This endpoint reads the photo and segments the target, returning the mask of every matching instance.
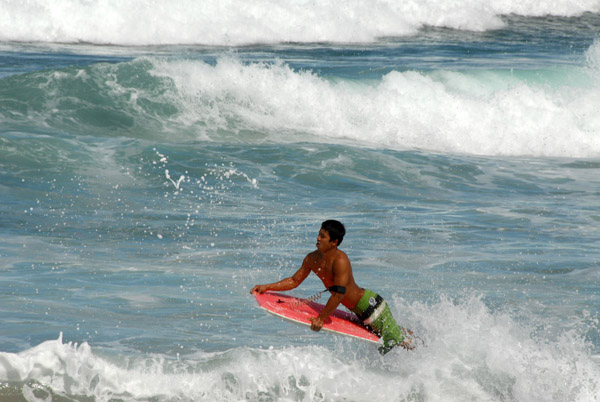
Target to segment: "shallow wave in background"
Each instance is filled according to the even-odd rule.
[[[600,114],[597,106],[600,102],[599,41],[587,50],[584,64],[580,66],[560,66],[534,70],[398,71],[392,71],[377,79],[360,80],[316,75],[312,70],[298,70],[283,62],[244,62],[234,56],[221,56],[213,63],[203,61],[145,57],[114,64],[97,64],[86,67],[39,71],[5,77],[0,83],[0,115],[6,132],[36,129],[40,134],[57,130],[73,135],[78,134],[175,141],[205,141],[253,143],[272,142],[276,143],[305,142],[347,143],[380,148],[502,156],[596,157],[600,155]]]
[[[504,24],[500,16],[511,14],[526,16],[577,16],[587,12],[600,12],[600,5],[597,0],[539,2],[534,0],[507,0],[490,2],[481,0],[423,1],[412,0],[400,2],[389,0],[365,1],[352,1],[330,0],[317,2],[301,0],[282,2],[271,0],[258,0],[250,2],[234,0],[215,0],[203,2],[184,0],[169,2],[140,0],[125,2],[115,1],[92,2],[73,0],[60,0],[50,3],[40,0],[30,1],[3,1],[0,5],[0,41],[113,44],[122,45],[192,44],[235,46],[256,43],[306,42],[371,42],[380,37],[412,35],[423,26],[444,27],[464,30],[479,31],[501,28]]]

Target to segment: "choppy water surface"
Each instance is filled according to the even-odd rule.
[[[598,2],[558,3],[552,10],[531,1],[478,6],[475,2],[426,3],[294,2],[284,5],[266,1],[157,4],[80,3],[64,0],[49,6],[37,2],[0,4],[0,381],[0,399],[10,401],[307,401],[376,400],[405,401],[597,401],[600,394],[599,270],[600,70]],[[248,289],[292,274],[313,246],[321,220],[339,218],[349,230],[341,248],[350,256],[357,282],[384,295],[398,321],[418,333],[428,345],[410,353],[398,349],[382,358],[372,345],[306,329],[267,315],[258,308]],[[308,297],[323,288],[317,279],[311,276],[293,294]],[[161,20],[153,29],[138,29],[149,20]]]

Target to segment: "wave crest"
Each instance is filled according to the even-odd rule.
[[[221,57],[213,64],[195,60],[174,60],[155,58],[143,58],[117,64],[102,64],[56,71],[44,71],[4,78],[0,87],[0,116],[8,130],[35,123],[43,133],[49,127],[73,134],[86,134],[180,141],[257,142],[307,142],[346,143],[399,150],[425,150],[437,152],[497,156],[596,157],[600,154],[600,119],[595,106],[600,103],[597,43],[589,47],[586,66],[564,67],[558,75],[554,69],[536,71],[535,75],[527,71],[481,70],[460,72],[444,71],[393,71],[377,80],[355,80],[321,77],[310,71],[295,70],[285,63],[245,63],[233,57]]]
[[[182,115],[187,122],[200,121],[209,135],[220,130],[239,133],[245,130],[264,133],[273,141],[305,141],[307,133],[314,141],[334,142],[345,141],[393,149],[424,149],[429,151],[486,155],[510,155],[584,157],[600,155],[600,118],[594,111],[594,105],[598,104],[598,84],[593,73],[586,82],[575,85],[551,82],[552,72],[541,82],[532,81],[526,74],[522,76],[505,71],[466,72],[391,72],[378,81],[361,82],[336,79],[326,79],[305,71],[295,71],[283,64],[243,64],[236,59],[222,58],[213,66],[197,62],[172,62],[155,64],[154,74],[172,78],[180,96]],[[570,74],[581,76],[582,68],[575,68]]]
[[[587,12],[600,12],[600,4],[595,0],[539,2],[535,0],[511,0],[488,2],[479,0],[427,1],[406,1],[400,2],[389,0],[357,1],[328,0],[316,2],[301,0],[282,2],[274,0],[259,0],[247,1],[231,0],[151,2],[139,0],[125,2],[114,0],[95,2],[72,0],[57,0],[50,3],[41,0],[3,2],[0,6],[0,41],[114,44],[122,45],[193,44],[232,46],[256,43],[305,42],[333,42],[344,43],[371,42],[381,37],[410,35],[423,26],[443,27],[479,31],[500,28],[503,24],[500,15],[541,16],[545,15],[574,16]]]

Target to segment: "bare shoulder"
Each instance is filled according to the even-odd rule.
[[[304,264],[313,265],[319,260],[319,255],[318,251],[313,251],[309,253],[308,253],[304,259]]]
[[[346,265],[350,266],[350,261],[347,255],[343,251],[339,250],[337,250],[333,258],[334,263],[337,265],[337,264]]]
[[[305,259],[313,259],[318,258],[319,254],[318,250],[314,250],[316,251],[309,252],[306,256]]]
[[[346,253],[343,251],[339,249],[338,249],[336,253],[336,258],[342,258],[348,260],[350,260],[349,259]]]

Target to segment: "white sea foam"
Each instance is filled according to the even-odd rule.
[[[600,43],[600,39],[596,39],[593,44],[585,53],[588,69],[589,68],[593,70],[598,73],[600,73]],[[597,76],[598,77],[600,76],[600,74]]]
[[[233,58],[220,58],[215,66],[197,61],[154,61],[153,74],[173,80],[178,92],[173,97],[181,112],[178,118],[182,125],[197,126],[197,134],[206,140],[222,130],[243,135],[244,130],[263,133],[274,141],[304,141],[307,134],[318,141],[331,142],[347,141],[369,146],[398,149],[422,149],[431,151],[485,155],[512,155],[574,157],[595,157],[600,155],[600,115],[597,110],[600,99],[600,74],[595,65],[599,44],[595,43],[587,52],[588,66],[574,67],[564,73],[576,77],[574,83],[554,82],[550,78],[536,82],[505,71],[469,72],[391,72],[378,81],[362,82],[326,79],[306,71],[295,71],[284,64],[244,64]]]
[[[319,346],[285,347],[262,349],[241,347],[222,352],[199,351],[187,356],[100,356],[87,344],[63,343],[62,338],[46,342],[20,353],[0,353],[0,381],[7,381],[20,387],[25,395],[33,382],[50,393],[96,397],[96,401],[107,401],[115,398],[126,401],[154,399],[159,400],[208,400],[213,401],[236,400],[344,400],[369,401],[376,395],[381,400],[421,400],[444,401],[485,400],[494,401],[511,400],[523,402],[557,401],[586,402],[595,401],[599,385],[600,369],[587,349],[584,341],[575,331],[563,334],[554,340],[533,335],[533,325],[517,322],[507,313],[493,312],[476,296],[459,300],[443,299],[432,306],[418,303],[410,305],[401,300],[394,300],[393,308],[403,314],[395,314],[425,338],[427,345],[412,352],[397,350],[381,358],[372,345],[342,338],[333,350]]]
[[[265,0],[242,1],[238,0],[216,0],[206,1],[182,0],[165,2],[136,0],[124,2],[116,0],[101,1],[57,0],[50,2],[41,0],[21,1],[8,1],[0,2],[0,41],[7,41],[76,43],[80,42],[129,45],[176,44],[235,45],[253,43],[296,42],[370,42],[378,37],[407,35],[426,25],[471,30],[484,30],[497,28],[504,25],[499,16],[512,13],[527,16],[557,15],[570,16],[600,11],[598,0],[558,0],[550,2],[531,0],[507,0],[490,2],[481,0],[423,1],[413,0],[400,2],[391,0],[359,1],[326,0],[317,2],[304,0],[287,1]]]

